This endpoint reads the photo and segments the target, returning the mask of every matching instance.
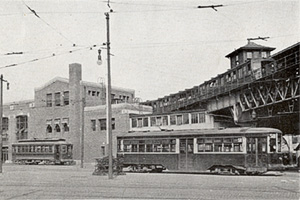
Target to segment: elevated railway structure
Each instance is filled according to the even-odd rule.
[[[294,134],[299,132],[299,105],[300,99],[299,63],[300,55],[299,53],[300,43],[297,43],[273,55],[270,52],[276,48],[262,46],[249,41],[248,44],[234,51],[226,56],[230,59],[231,67],[229,70],[195,87],[151,101],[143,102],[144,105],[152,106],[154,113],[161,113],[202,108],[215,115],[215,120],[228,120],[235,124],[243,126],[266,126],[280,129],[285,133],[289,133]]]

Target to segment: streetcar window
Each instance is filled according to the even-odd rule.
[[[176,116],[174,115],[170,115],[170,125],[176,125]]]
[[[170,152],[170,145],[168,144],[162,144],[162,152]]]
[[[36,152],[41,152],[41,146],[36,146]]]
[[[271,134],[270,137],[270,141],[269,145],[270,149],[270,152],[276,152],[276,135],[275,134]]]
[[[224,143],[224,152],[232,152],[232,144],[230,143]]]
[[[120,152],[122,151],[121,146],[121,140],[117,140],[117,151]],[[67,147],[70,148],[70,146]],[[69,152],[70,152],[70,151],[69,150]]]
[[[131,150],[131,145],[129,144],[124,144],[123,147],[124,148],[124,152],[130,152]]]
[[[132,152],[137,152],[138,149],[137,144],[132,144],[131,147]]]
[[[182,125],[183,123],[183,116],[181,115],[177,115],[176,117],[177,121],[177,125]]]
[[[161,144],[157,143],[156,142],[153,146],[153,151],[156,152],[161,152]]]
[[[44,151],[47,152],[49,152],[49,146],[48,145],[44,147]]]
[[[67,146],[65,145],[61,145],[61,151],[63,154],[67,153]]]
[[[153,152],[153,145],[151,144],[146,144],[146,152]]]
[[[281,135],[279,134],[277,134],[278,138],[277,142],[279,143],[277,143],[278,147],[278,152],[281,152]]]
[[[139,147],[138,145],[139,151],[140,152],[145,152],[145,141],[144,140],[140,140],[139,143]]]
[[[240,144],[234,143],[234,152],[242,152],[242,144]]]
[[[155,117],[151,117],[150,120],[151,124],[149,125],[154,126],[156,125],[156,118]]]
[[[72,153],[72,145],[68,145],[68,152],[71,153]]]
[[[214,151],[217,152],[222,152],[222,143],[215,143],[214,146]]]
[[[171,139],[170,142],[170,150],[171,152],[175,152],[176,150],[176,140],[175,139]]]
[[[205,144],[205,151],[208,152],[212,152],[213,150],[213,145],[211,144]]]
[[[137,125],[138,128],[141,128],[142,126],[142,121],[143,123],[142,118],[138,118]]]
[[[148,127],[148,118],[143,118],[143,127]]]
[[[186,112],[186,114],[183,114],[183,124],[189,124],[189,116]]]
[[[164,126],[168,125],[168,116],[163,116],[162,119],[162,125],[164,125]]]
[[[198,113],[192,113],[191,116],[191,123],[194,124],[199,122],[199,120]]]
[[[222,143],[222,139],[220,138],[215,138],[214,141],[214,143]]]
[[[198,144],[198,152],[204,152],[205,150],[205,144],[201,143],[202,144]]]
[[[138,127],[137,126],[137,119],[133,118],[131,120],[132,124],[132,128]]]

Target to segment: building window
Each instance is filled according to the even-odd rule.
[[[92,131],[96,131],[96,120],[92,119],[94,120],[91,120],[91,127]]]
[[[64,105],[69,105],[69,91],[65,91],[63,94],[63,99]]]
[[[116,125],[115,120],[115,118],[112,118],[111,122],[112,126],[112,130],[115,130]]]
[[[52,125],[52,120],[50,119],[46,121],[46,125],[47,125],[46,129],[46,133],[52,133],[52,128],[51,123]]]
[[[60,119],[56,119],[54,120],[55,128],[55,132],[61,132],[60,123]]]
[[[263,58],[267,58],[267,52],[263,51],[262,53],[261,51],[262,57]]]
[[[253,53],[251,52],[247,52],[247,56],[246,54],[247,59],[252,59],[252,57]]]
[[[69,132],[69,119],[68,118],[64,118],[62,123],[63,125],[64,132]]]
[[[100,130],[106,130],[106,126],[107,128],[106,123],[106,119],[99,119],[100,126]],[[111,121],[112,130],[114,130],[116,125],[115,122],[115,118],[112,118]]]
[[[46,133],[52,133],[52,128],[50,124],[48,124],[46,129]]]
[[[60,92],[56,92],[58,93],[55,93],[55,106],[59,106],[61,105],[60,102],[61,104],[60,100],[61,102],[60,97],[61,96]]]
[[[3,131],[7,131],[9,126],[9,119],[7,117],[3,117],[2,120],[2,129]]]
[[[55,127],[55,132],[60,132],[61,129],[60,128],[59,124],[56,124]]]
[[[47,94],[46,97],[46,106],[48,107],[52,107],[52,94],[50,93],[51,94]]]
[[[237,54],[235,58],[236,64],[237,65],[239,65],[239,56]]]
[[[23,139],[27,139],[28,137],[28,117],[24,115],[25,116],[17,116],[16,119],[16,130],[17,132],[16,131],[17,140]]]

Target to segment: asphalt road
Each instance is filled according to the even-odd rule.
[[[0,176],[0,199],[6,200],[13,199],[224,199],[276,199],[280,200],[285,199],[300,199],[299,184],[299,178],[300,174],[297,172],[286,172],[279,176],[245,176],[186,174],[130,173],[110,179],[106,176],[92,176],[93,168],[92,164],[87,165],[83,168],[77,166],[48,166],[26,165],[19,165],[5,164],[3,167],[3,172]]]

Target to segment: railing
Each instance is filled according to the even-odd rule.
[[[265,79],[272,78],[273,75],[277,73],[293,67],[299,66],[299,50],[294,52],[276,60],[265,65],[263,67],[270,69],[272,73],[262,73],[260,78],[258,79],[255,78],[253,73],[249,74],[240,78],[237,77],[233,80],[222,85],[211,87],[208,86],[212,83],[208,81],[205,85],[205,90],[199,88],[198,93],[191,95],[186,95],[185,99],[180,98],[180,101],[175,97],[176,100],[170,101],[169,100],[168,105],[164,105],[160,106],[159,102],[157,100],[157,105],[153,112],[159,113],[173,111],[189,105],[191,105],[197,102],[204,102],[211,98],[227,93],[236,89],[241,88],[245,86],[260,80]],[[246,65],[242,65],[235,69],[235,74],[237,74],[238,70]],[[222,75],[224,76],[229,72],[227,72]],[[166,97],[169,98],[171,97]]]

